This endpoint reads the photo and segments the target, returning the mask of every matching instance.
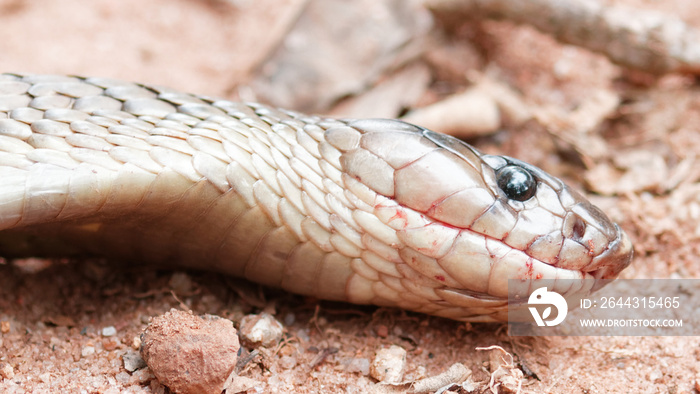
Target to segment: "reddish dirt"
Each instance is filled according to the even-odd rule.
[[[11,264],[0,265],[0,392],[166,392],[147,368],[128,373],[121,357],[139,344],[138,337],[151,318],[177,308],[229,318],[237,324],[244,314],[264,310],[273,314],[286,326],[287,338],[275,348],[263,348],[240,373],[259,382],[262,392],[379,392],[385,389],[368,376],[345,369],[352,359],[373,358],[377,350],[397,344],[407,350],[407,379],[436,375],[458,362],[470,369],[478,393],[489,389],[489,353],[476,348],[497,345],[503,347],[528,374],[524,377],[522,391],[556,393],[642,392],[693,393],[700,383],[700,353],[696,337],[510,337],[502,324],[467,324],[399,311],[320,302],[205,273],[188,273],[192,283],[184,289],[171,283],[173,272],[117,267],[95,261],[57,262],[29,261],[23,270]],[[429,67],[433,81],[416,101],[425,105],[467,86],[463,72],[474,69],[518,90],[526,102],[566,114],[582,106],[600,90],[620,98],[620,105],[590,132],[602,145],[593,154],[580,156],[558,131],[560,125],[542,120],[519,123],[506,120],[503,132],[470,141],[485,151],[503,153],[529,161],[585,191],[629,233],[635,245],[636,259],[623,278],[700,278],[700,174],[696,163],[700,145],[700,96],[693,76],[667,75],[659,78],[614,66],[601,56],[560,43],[532,29],[502,21],[463,25],[451,36],[441,35],[417,61]],[[143,1],[1,0],[0,5],[0,71],[10,71],[105,76],[161,85],[224,98],[250,94],[245,84],[257,75],[259,65],[280,43],[300,1]],[[648,8],[660,7],[700,28],[700,3],[681,0],[658,2],[631,0],[615,2]],[[103,328],[115,327],[116,335],[103,336]],[[26,273],[27,267],[36,267],[38,273]],[[390,80],[391,72],[377,80]]]

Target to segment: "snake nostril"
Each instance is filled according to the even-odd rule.
[[[577,216],[574,222],[572,229],[572,239],[577,241],[581,240],[584,236],[586,231],[586,224],[581,218]]]

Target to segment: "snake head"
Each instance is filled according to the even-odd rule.
[[[485,155],[458,139],[398,121],[380,120],[350,121],[349,126],[361,133],[356,142],[347,146],[339,161],[348,175],[347,185],[359,183],[377,193],[378,197],[369,202],[378,218],[395,231],[400,242],[391,245],[398,253],[397,269],[403,276],[400,281],[408,293],[432,297],[430,305],[417,305],[410,296],[393,300],[398,306],[461,320],[507,320],[508,279],[519,279],[527,289],[534,289],[539,280],[556,280],[554,290],[566,297],[574,297],[595,290],[603,279],[613,279],[631,262],[632,246],[626,234],[601,211],[561,181],[534,166],[506,156]],[[329,142],[337,139],[327,135]]]

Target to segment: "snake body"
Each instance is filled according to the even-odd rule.
[[[586,279],[612,279],[630,263],[632,247],[626,235],[601,212],[559,180],[532,166],[504,156],[485,155],[457,139],[395,120],[335,120],[255,104],[235,102],[110,79],[38,75],[1,74],[0,79],[0,257],[101,255],[120,261],[137,261],[218,271],[317,298],[396,307],[461,320],[490,321],[507,319],[508,278],[531,285],[541,279],[576,279],[581,287],[556,289],[566,295],[592,290]]]

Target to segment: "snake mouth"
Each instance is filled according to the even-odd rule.
[[[593,259],[583,271],[591,275],[596,279],[614,279],[631,263],[633,255],[633,246],[627,234],[615,223],[616,236],[614,240],[609,244],[608,248]]]
[[[627,234],[615,223],[615,228],[617,236],[607,249],[593,259],[587,268],[596,268],[594,269],[585,269],[582,271],[594,278],[594,284],[591,291],[596,291],[601,288],[614,279],[631,263],[633,256],[633,246]]]
[[[523,296],[529,293],[545,281],[554,281],[552,290],[558,292],[567,298],[576,296],[580,294],[589,294],[603,287],[617,277],[631,262],[633,254],[633,249],[631,241],[624,231],[615,224],[611,227],[612,239],[604,250],[592,259],[590,263],[580,268],[572,268],[558,267],[530,257],[525,265],[528,269],[521,271],[519,276],[510,277],[507,279],[519,279],[520,282],[510,283],[508,289],[508,297],[515,295]],[[497,297],[503,297],[505,292],[490,290],[491,295]],[[499,290],[505,290],[505,281]]]

